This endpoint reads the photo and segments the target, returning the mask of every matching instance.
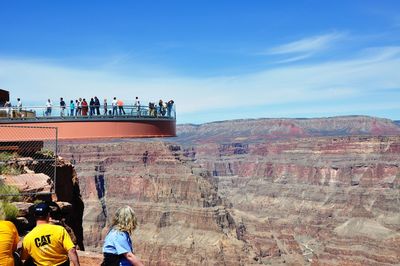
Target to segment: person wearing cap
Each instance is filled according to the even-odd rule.
[[[60,266],[65,266],[70,265],[70,260],[74,266],[79,266],[79,259],[74,245],[69,235],[64,227],[58,225],[50,224],[50,207],[45,203],[40,203],[35,206],[34,213],[36,220],[36,226],[32,231],[27,234],[23,240],[22,249],[22,259],[25,260],[32,258],[35,264],[39,266],[51,265]]]
[[[16,251],[18,242],[19,242],[19,236],[17,230],[15,226],[12,222],[3,220],[0,220],[0,265],[5,266],[14,266],[14,260],[13,253]]]

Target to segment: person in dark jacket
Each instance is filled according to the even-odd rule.
[[[175,101],[171,100],[169,102],[168,100],[167,107],[167,116],[170,117],[171,117],[171,114],[174,102]]]
[[[95,107],[95,103],[93,98],[92,97],[89,103],[89,114],[91,117],[94,113]]]
[[[94,103],[96,111],[96,115],[100,115],[100,102],[99,100],[95,95],[94,99]]]

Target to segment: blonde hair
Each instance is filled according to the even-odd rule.
[[[137,219],[135,213],[132,208],[128,206],[124,206],[117,209],[114,216],[112,223],[112,227],[120,231],[124,231],[129,233],[130,234],[134,233],[133,232],[136,228],[138,224]]]

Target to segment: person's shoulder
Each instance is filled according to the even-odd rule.
[[[15,225],[13,223],[9,221],[3,220],[0,221],[0,226],[2,226],[6,227],[10,229],[16,229]]]
[[[109,234],[115,236],[124,236],[125,234],[126,233],[117,229],[114,228],[110,230]]]
[[[38,229],[37,225],[36,227],[35,227],[24,236],[23,241],[24,244],[28,243],[33,239],[36,237]]]
[[[54,232],[55,231],[62,231],[66,229],[63,226],[49,223],[48,224],[44,224],[39,226],[37,226],[31,231],[35,230],[39,230],[42,231],[42,230],[46,231],[50,231],[50,230]]]
[[[3,220],[0,220],[0,225],[6,225],[13,224],[9,221]]]
[[[45,225],[51,228],[63,229],[64,227],[60,225],[51,223],[49,223]]]
[[[43,229],[49,232],[55,233],[58,234],[62,234],[67,233],[67,231],[64,226],[53,224],[47,224],[45,228]]]

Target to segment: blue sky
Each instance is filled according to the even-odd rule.
[[[21,96],[25,105],[44,104],[48,96],[55,101],[61,96],[68,100],[80,97],[123,98],[128,105],[138,95],[145,105],[150,101],[175,99],[179,123],[199,123],[227,119],[273,117],[318,117],[342,115],[370,115],[400,120],[400,1],[293,1],[196,1],[42,1],[0,1],[0,87],[11,91],[12,101]]]

